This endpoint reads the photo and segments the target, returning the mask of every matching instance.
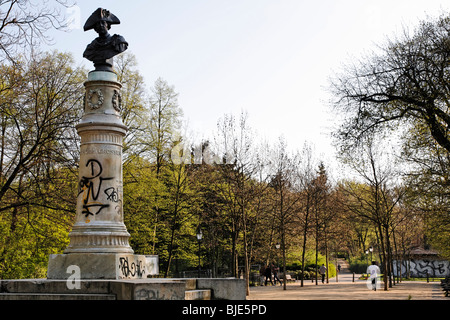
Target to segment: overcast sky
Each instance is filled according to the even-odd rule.
[[[73,20],[71,33],[55,33],[53,48],[73,53],[78,62],[93,70],[92,64],[81,57],[85,47],[98,35],[93,31],[83,32],[82,27],[92,12],[99,7],[106,8],[120,18],[122,24],[113,26],[109,33],[122,35],[129,43],[128,50],[137,57],[140,72],[150,87],[159,76],[164,79],[179,92],[179,103],[191,131],[195,132],[198,138],[210,138],[218,120],[226,113],[240,114],[241,110],[248,112],[250,124],[263,140],[276,141],[282,134],[291,149],[301,149],[305,141],[314,144],[318,154],[328,162],[332,161],[334,150],[331,146],[330,131],[336,117],[331,113],[328,102],[330,98],[327,91],[328,79],[344,63],[383,42],[386,37],[401,33],[402,26],[415,26],[419,20],[450,11],[449,1],[431,0],[388,0],[367,1],[355,0],[333,1],[271,0],[145,0],[111,1],[79,0],[77,6],[68,10],[67,17]]]

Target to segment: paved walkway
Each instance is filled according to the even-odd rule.
[[[443,293],[440,286],[440,282],[432,282],[404,281],[394,286],[387,291],[383,290],[383,282],[380,281],[381,288],[376,291],[371,290],[366,280],[358,280],[359,275],[355,275],[355,282],[352,282],[353,275],[344,268],[338,276],[338,283],[335,278],[330,279],[328,284],[322,284],[319,279],[318,286],[310,280],[305,280],[302,288],[299,281],[288,283],[285,291],[282,286],[259,286],[250,288],[250,295],[246,297],[249,300],[410,300],[446,300],[450,301],[450,298],[446,298]]]

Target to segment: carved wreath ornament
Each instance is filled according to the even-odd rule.
[[[121,96],[118,90],[114,90],[114,93],[112,99],[112,103],[113,107],[116,111],[121,112],[122,105],[122,101]]]
[[[103,103],[104,99],[104,97],[101,89],[99,88],[95,89],[90,89],[88,95],[88,106],[92,109],[96,109],[100,108]],[[96,96],[97,97],[96,102],[93,102],[93,98]]]

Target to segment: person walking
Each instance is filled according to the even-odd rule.
[[[327,269],[323,263],[319,270],[320,275],[321,273],[322,279],[322,283],[324,283],[326,272]]]
[[[273,264],[272,265],[272,269],[274,277],[274,283],[276,286],[276,281],[278,280],[280,284],[281,285],[282,285],[282,281],[279,279],[278,274],[279,268]]]
[[[272,271],[269,265],[267,265],[265,271],[265,286],[267,286],[267,285],[268,279],[273,286],[272,277]]]
[[[376,261],[372,261],[372,265],[368,266],[367,269],[366,273],[370,275],[370,277],[369,278],[372,285],[372,290],[376,291],[378,275],[381,274],[380,268],[377,266],[377,262]],[[369,284],[368,285],[369,287]]]
[[[264,282],[265,274],[265,270],[266,268],[264,264],[262,265],[261,266],[261,267],[259,271],[260,277],[260,286],[263,286]]]

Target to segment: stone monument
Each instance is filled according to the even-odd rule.
[[[135,255],[129,244],[129,235],[123,221],[122,158],[122,142],[127,130],[121,119],[121,86],[113,69],[113,57],[127,49],[128,44],[123,37],[116,35],[111,36],[107,33],[112,24],[120,23],[119,19],[107,10],[99,8],[88,18],[83,30],[93,29],[100,35],[87,46],[84,56],[94,63],[95,69],[89,73],[85,83],[84,112],[81,120],[76,129],[81,138],[79,172],[76,213],[73,228],[69,235],[70,243],[63,254],[50,255],[46,279],[24,279],[0,280],[0,300],[30,299],[63,300],[107,299],[112,300],[152,300],[245,299],[245,280],[238,279],[144,279],[159,273],[157,256]]]
[[[66,279],[72,274],[67,271],[70,266],[79,267],[81,279],[117,279],[146,278],[151,268],[147,263],[146,255],[134,255],[128,241],[129,235],[123,221],[122,158],[122,142],[127,130],[121,119],[121,86],[113,69],[113,57],[127,49],[128,44],[122,36],[116,35],[111,36],[108,32],[112,24],[120,24],[119,19],[107,10],[99,8],[88,18],[84,27],[85,31],[93,29],[100,35],[85,50],[84,57],[94,62],[95,70],[90,72],[85,83],[84,112],[81,121],[76,127],[78,133],[81,137],[78,190],[75,223],[69,235],[70,243],[63,254],[50,255],[47,279]]]

